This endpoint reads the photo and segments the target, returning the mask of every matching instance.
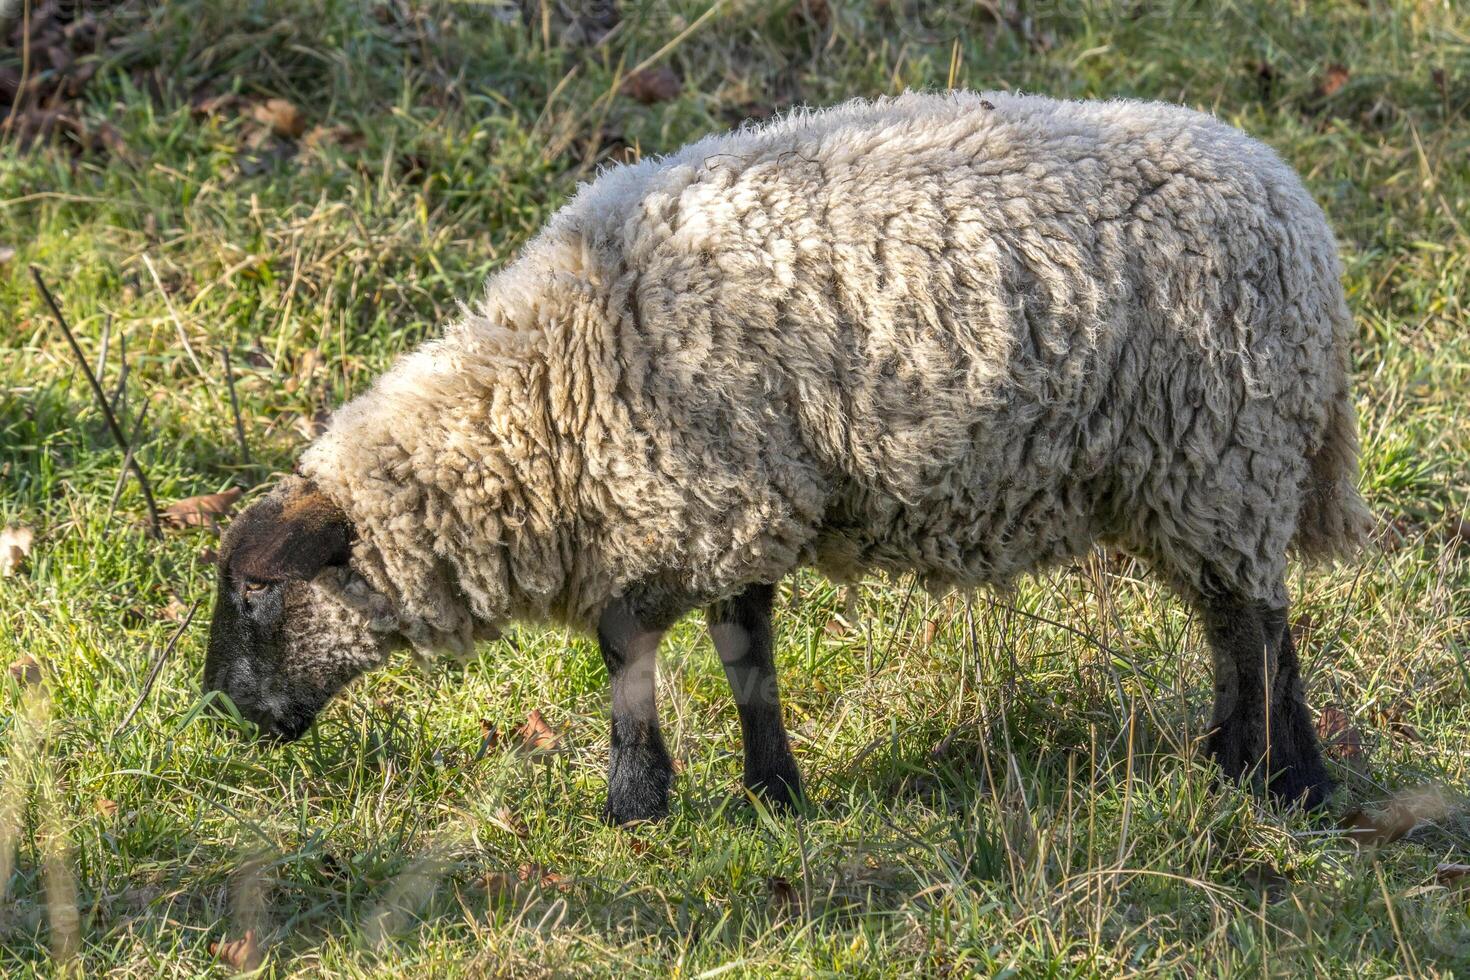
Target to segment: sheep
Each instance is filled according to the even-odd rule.
[[[661,634],[700,606],[735,696],[745,747],[745,786],[780,806],[799,803],[803,787],[782,721],[772,650],[773,586],[803,565],[844,581],[871,571],[915,575],[930,590],[1002,586],[1103,544],[1136,556],[1199,610],[1213,657],[1215,706],[1207,748],[1227,776],[1261,782],[1281,801],[1321,805],[1332,785],[1319,753],[1287,621],[1286,559],[1350,556],[1370,523],[1357,489],[1357,433],[1347,371],[1350,328],[1332,231],[1299,179],[1268,147],[1195,110],[1138,101],[1077,102],[993,92],[910,95],[793,114],[598,175],[486,286],[483,300],[339,410],[290,475],[235,522],[224,539],[204,680],[271,736],[297,738],[337,690],[399,648],[467,651],[511,621],[563,623],[596,634],[610,678],[612,717],[606,820],[620,824],[665,816],[673,769],[658,726],[653,673]]]

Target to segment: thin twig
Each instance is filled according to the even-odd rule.
[[[120,367],[117,381],[110,399],[114,412],[121,417],[127,416],[126,386],[130,370],[127,354],[127,334],[124,330],[118,337],[119,347]]]
[[[114,738],[121,734],[144,704],[164,663],[189,625],[201,601],[196,599],[163,649],[153,662],[145,678],[139,696],[112,734]]]
[[[253,466],[248,446],[237,397],[230,355],[228,348],[223,346],[222,350],[225,373],[235,429],[241,452],[243,461],[246,466]]]
[[[129,465],[133,457],[143,432],[143,428],[151,403],[145,400],[133,428],[132,436],[129,443],[129,447],[125,455],[123,467],[120,469],[113,493],[110,499],[107,517],[109,521],[114,513],[124,487],[129,470]]]
[[[86,358],[67,323],[58,304],[46,286],[39,267],[32,265],[30,269],[36,286],[62,331],[92,389],[112,435],[138,481],[149,513],[150,534],[155,540],[162,537],[158,512],[148,481],[137,459],[131,455],[128,440],[121,429],[104,393]]]

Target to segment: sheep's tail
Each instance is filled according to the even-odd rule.
[[[1292,543],[1295,550],[1307,559],[1347,558],[1365,542],[1372,526],[1372,517],[1357,488],[1359,447],[1354,407],[1344,379],[1332,400],[1321,443],[1309,460],[1309,469],[1295,535]]]

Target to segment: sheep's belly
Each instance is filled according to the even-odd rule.
[[[855,488],[842,495],[830,510],[813,548],[812,564],[837,579],[852,579],[868,571],[914,572],[933,587],[1008,583],[1019,575],[1082,555],[1101,532],[1090,500],[1092,489],[1068,482],[1047,484],[1018,482],[1016,470],[1006,477],[970,464],[948,474],[921,500],[906,503],[888,494]]]

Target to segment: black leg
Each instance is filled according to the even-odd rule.
[[[651,623],[628,602],[616,599],[599,620],[598,635],[601,651],[609,676],[612,698],[612,722],[608,796],[603,818],[613,825],[660,819],[668,813],[668,794],[673,778],[672,763],[663,741],[658,722],[655,691],[657,648],[669,622]]]
[[[1284,608],[1270,608],[1261,603],[1217,595],[1202,602],[1205,624],[1214,659],[1215,708],[1208,748],[1226,775],[1238,780],[1252,775],[1264,779],[1271,794],[1282,801],[1314,808],[1324,802],[1333,785],[1323,763],[1299,673],[1298,662]]]
[[[771,616],[774,586],[762,584],[751,586],[732,599],[712,605],[707,612],[708,627],[735,697],[742,729],[745,763],[744,779],[746,787],[776,805],[788,807],[802,800],[801,781],[782,720],[777,678],[774,667]]]

